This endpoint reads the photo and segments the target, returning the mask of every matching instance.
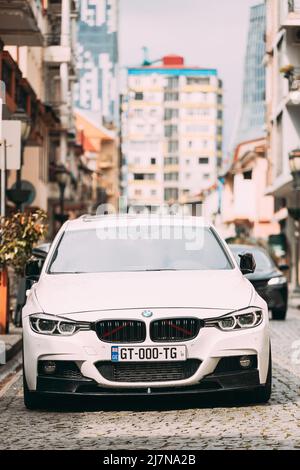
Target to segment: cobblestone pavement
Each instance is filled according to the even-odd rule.
[[[150,398],[131,401],[118,399],[118,404],[113,405],[108,402],[99,401],[81,408],[63,408],[52,411],[25,411],[22,399],[22,384],[21,375],[0,400],[0,426],[1,432],[0,449],[163,449],[277,449],[300,448],[300,399],[299,395],[300,373],[300,311],[290,311],[285,322],[271,322],[274,374],[272,398],[268,404],[255,406],[239,405],[210,398],[208,401],[178,397],[172,401]]]

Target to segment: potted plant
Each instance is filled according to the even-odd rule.
[[[279,72],[283,74],[285,78],[290,79],[293,75],[295,69],[294,65],[290,64],[288,64],[286,65],[281,67]]]
[[[38,241],[44,238],[47,232],[46,220],[47,216],[44,211],[39,210],[33,213],[21,213],[19,212],[8,217],[2,217],[0,220],[0,237],[1,241],[0,250],[0,334],[8,332],[9,302],[9,288],[8,267],[12,267],[17,277],[24,277],[25,267],[27,262],[32,254],[32,249]]]

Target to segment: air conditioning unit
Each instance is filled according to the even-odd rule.
[[[292,43],[295,45],[300,45],[300,28],[292,28],[291,32],[292,36]]]

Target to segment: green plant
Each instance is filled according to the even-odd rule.
[[[294,71],[295,68],[294,65],[290,64],[286,64],[288,65],[285,65],[280,68],[280,72],[283,73],[290,72]]]
[[[16,274],[23,275],[24,273],[26,263],[31,256],[33,247],[42,239],[45,237],[48,227],[46,223],[47,215],[44,211],[39,210],[33,213],[16,213],[9,217],[2,217],[0,220],[0,238],[1,242],[0,249],[0,268],[11,266],[15,270]]]

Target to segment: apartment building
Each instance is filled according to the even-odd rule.
[[[189,198],[215,181],[222,158],[222,84],[215,69],[185,66],[183,57],[170,55],[162,58],[161,64],[129,68],[127,90],[122,99],[122,183],[123,191],[131,207],[149,206],[157,208],[165,203],[187,202]]]
[[[267,147],[269,164],[268,187],[268,193],[275,197],[275,215],[280,225],[282,234],[286,237],[295,267],[297,251],[297,230],[295,230],[293,218],[289,216],[289,212],[296,207],[296,193],[293,188],[293,182],[289,162],[289,153],[299,148],[300,138],[300,10],[300,0],[266,0],[266,15],[267,19],[266,40],[266,59],[265,57],[267,80],[267,128],[268,132]]]

